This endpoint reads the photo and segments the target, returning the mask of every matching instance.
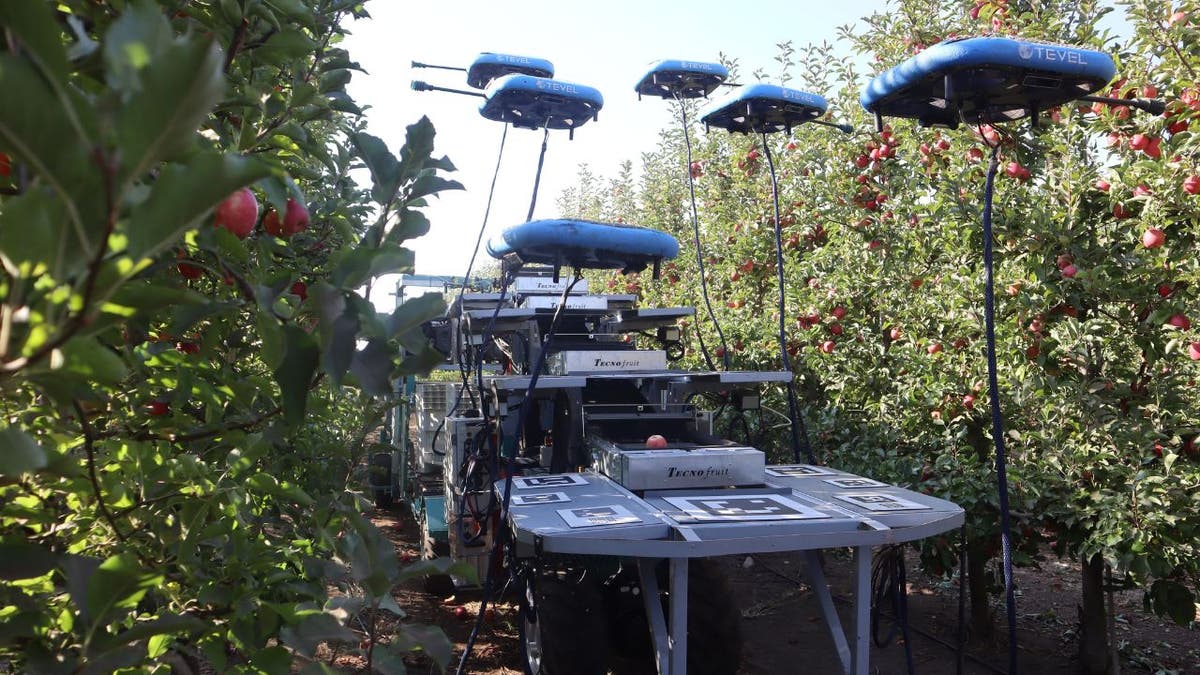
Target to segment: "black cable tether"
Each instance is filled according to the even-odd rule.
[[[785,320],[786,312],[786,302],[784,268],[778,188],[776,173],[765,130],[761,137],[770,175],[774,210],[773,227],[776,258],[776,272],[778,292],[778,336],[781,360],[784,371],[792,374],[791,364],[787,350],[787,340]],[[798,463],[801,459],[801,449],[803,449],[809,464],[816,464],[812,448],[808,440],[806,428],[796,399],[794,375],[788,379],[786,390],[788,399],[793,460]]]
[[[995,323],[992,230],[992,207],[994,188],[994,179],[998,169],[1000,147],[998,142],[992,149],[990,162],[986,179],[983,216],[983,233],[985,276],[985,321],[989,391],[993,436],[996,454],[996,463],[1001,532],[1003,572],[1008,629],[1009,633],[1008,650],[1010,675],[1018,674],[1017,657],[1017,622],[1014,586],[1013,582],[1009,503],[1002,413],[1000,405],[995,338]]]
[[[958,616],[956,662],[956,675],[963,675],[966,637],[966,608],[965,595],[966,591],[967,549],[967,530],[965,520],[960,529],[959,558],[959,583],[958,606]]]
[[[914,675],[911,641],[909,632],[905,557],[903,544],[885,547],[875,558],[872,568],[872,580],[871,633],[874,644],[879,648],[887,647],[898,634],[902,639],[908,675]],[[880,638],[879,627],[882,611],[885,605],[890,605],[892,616],[892,624],[884,637]]]
[[[527,215],[526,223],[532,220],[537,201],[538,193],[547,147],[549,127],[545,128],[538,162],[530,206]]]
[[[724,370],[730,370],[730,359],[728,347],[720,323],[713,310],[709,295],[705,273],[705,265],[701,249],[700,234],[694,180],[691,168],[693,159],[686,105],[683,99],[675,97],[680,108],[682,128],[684,133],[686,152],[685,171],[688,181],[695,253],[702,294],[707,313],[715,328],[721,345]],[[704,359],[709,370],[714,372],[715,368],[704,342],[702,335],[697,324],[697,334]]]
[[[516,449],[519,439],[513,439],[512,453],[504,453],[506,467],[503,496],[500,513],[500,525],[497,529],[489,555],[488,572],[484,583],[479,611],[456,670],[456,675],[465,675],[466,667],[483,622],[485,613],[495,588],[495,573],[501,552],[507,549],[509,529],[505,523],[510,504],[513,477],[515,472]],[[571,290],[582,278],[577,272],[573,280],[565,287],[542,344],[542,348],[530,374],[530,380],[520,406],[516,428],[519,435],[524,429],[540,374],[544,369],[550,347]],[[499,451],[502,453],[505,439],[501,438]]]
[[[493,175],[482,221],[468,266],[454,304],[462,314],[462,299],[470,283],[471,277],[478,252],[489,221],[490,211],[493,201],[498,175],[505,146],[509,126],[506,122],[503,130]],[[464,393],[470,390],[468,370],[460,358],[460,373],[462,377],[462,386],[457,395],[453,406],[447,414],[451,415],[458,411]],[[436,442],[445,423],[445,416],[435,432],[432,442],[436,452]],[[474,403],[474,393],[470,393],[472,403]]]

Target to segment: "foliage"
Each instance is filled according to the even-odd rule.
[[[0,394],[0,668],[37,672],[107,672],[132,666],[165,672],[173,664],[203,660],[220,672],[289,672],[296,666],[327,670],[314,651],[321,642],[362,654],[369,670],[403,672],[402,656],[419,649],[444,664],[450,647],[438,632],[405,625],[388,637],[373,628],[381,610],[403,616],[389,592],[404,577],[431,572],[427,563],[400,568],[390,544],[364,517],[357,472],[382,409],[372,397],[390,392],[393,377],[426,369],[434,355],[418,328],[439,306],[380,315],[356,290],[382,273],[411,271],[414,256],[402,244],[430,227],[420,210],[429,196],[461,186],[441,176],[454,166],[432,155],[434,128],[424,119],[409,127],[406,145],[396,154],[364,130],[362,112],[344,90],[357,66],[339,45],[350,19],[368,16],[356,0],[241,0],[161,2],[11,0],[0,4],[0,91]],[[214,224],[213,208],[246,185],[265,203],[244,239]],[[280,215],[308,212],[307,228],[277,236]],[[373,186],[362,190],[350,174],[369,169]],[[369,635],[360,650],[354,628]]]
[[[641,294],[647,303],[700,306],[694,326],[709,347],[722,350],[700,298],[685,171],[696,176],[705,274],[734,368],[779,368],[772,209],[766,150],[777,165],[786,263],[788,343],[811,437],[825,462],[956,501],[967,509],[971,554],[994,556],[998,550],[998,516],[984,359],[981,209],[988,140],[1002,144],[996,191],[997,331],[1018,563],[1035,563],[1039,543],[1049,541],[1057,553],[1086,560],[1097,554],[1121,577],[1144,588],[1149,607],[1184,623],[1192,619],[1200,574],[1200,462],[1199,335],[1183,317],[1195,309],[1200,212],[1198,152],[1200,12],[1162,2],[1123,2],[1124,27],[1117,37],[1097,27],[1113,7],[1099,2],[943,2],[900,0],[856,26],[839,29],[840,45],[852,45],[862,61],[824,44],[797,48],[782,44],[776,80],[830,99],[832,119],[858,129],[849,138],[813,124],[766,138],[692,130],[696,154],[688,167],[681,129],[666,129],[638,179],[623,175],[611,183],[592,175],[562,206],[593,216],[613,214],[678,235],[683,249],[660,280],[609,278],[609,288]],[[1052,111],[1038,125],[927,130],[895,119],[879,134],[857,100],[868,77],[945,38],[994,33],[1089,47],[1115,55],[1120,74],[1110,94],[1166,99],[1169,109],[1161,118],[1117,106],[1079,104]],[[954,567],[953,537],[925,541],[922,558],[936,573]],[[777,460],[790,460],[774,415],[767,413],[750,439],[766,444]],[[1152,227],[1165,232],[1166,245],[1148,248],[1141,237]],[[614,195],[634,192],[637,208],[626,208]],[[780,391],[766,405],[786,411]]]

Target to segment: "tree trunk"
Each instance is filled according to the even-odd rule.
[[[969,547],[967,565],[967,580],[970,603],[969,635],[974,639],[986,639],[992,637],[994,629],[992,612],[990,607],[988,586],[987,569],[988,556],[983,553],[979,545]]]
[[[1104,590],[1104,576],[1105,566],[1102,558],[1098,554],[1089,560],[1081,560],[1082,603],[1079,609],[1080,619],[1080,633],[1079,652],[1080,672],[1086,675],[1112,675],[1108,642],[1107,619]]]

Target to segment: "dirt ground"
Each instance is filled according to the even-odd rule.
[[[840,673],[840,664],[813,594],[802,578],[798,554],[767,554],[719,559],[740,605],[744,648],[740,675],[775,675],[789,673]],[[1079,586],[1077,565],[1051,558],[1038,569],[1017,569],[1020,672],[1026,675],[1074,673]],[[1116,594],[1116,629],[1124,673],[1200,675],[1200,629],[1185,629],[1143,612],[1140,591]],[[908,557],[910,631],[915,674],[926,675],[954,675],[958,659],[955,652],[958,606],[956,582],[927,578],[916,569],[914,555]],[[409,615],[406,621],[440,626],[455,644],[455,664],[461,654],[479,608],[479,593],[467,591],[447,600],[415,587],[399,589],[396,599]],[[515,600],[508,598],[499,602],[485,624],[465,672],[487,675],[522,675]],[[968,675],[1004,673],[1007,666],[1007,644],[1002,638],[968,644],[962,671]],[[849,623],[852,571],[849,552],[827,550],[825,570],[844,625]],[[397,510],[374,513],[374,522],[393,538],[399,554],[418,554],[417,529],[408,514]],[[882,675],[907,673],[902,642],[897,637],[883,647],[871,646],[871,672]],[[415,658],[408,666],[409,673],[438,673],[436,666]],[[995,604],[997,633],[1005,635],[1003,604]],[[337,663],[352,670],[354,663]]]

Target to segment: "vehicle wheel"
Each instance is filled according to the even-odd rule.
[[[521,639],[526,675],[603,675],[607,674],[607,626],[604,615],[604,605],[598,585],[589,575],[547,573],[537,575],[527,586],[521,602]]]
[[[693,559],[689,565],[687,640],[688,649],[687,672],[691,675],[735,675],[741,662],[742,640],[740,629],[740,613],[727,579],[712,560]],[[614,652],[613,671],[619,675],[652,675],[657,672],[649,628],[636,571],[624,569],[605,583],[605,598],[608,608],[611,643]],[[669,608],[669,565],[665,562],[656,570],[664,612]]]
[[[376,508],[382,510],[389,510],[393,505],[393,498],[390,490],[384,490],[380,489],[375,491],[374,499]]]
[[[425,592],[439,598],[445,598],[456,594],[456,586],[452,577],[447,574],[432,574],[427,575],[423,579],[423,585]]]

